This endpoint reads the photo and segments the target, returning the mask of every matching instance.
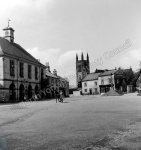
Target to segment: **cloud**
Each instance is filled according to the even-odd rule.
[[[9,19],[13,22],[10,23],[16,25],[16,23],[22,24],[20,23],[27,24],[39,22],[39,17],[40,19],[44,18],[43,19],[47,18],[47,11],[51,9],[53,0],[19,0],[1,0],[0,3],[0,16],[2,24],[0,26],[2,28],[6,26],[7,24],[8,19]]]
[[[126,55],[121,56],[119,59],[118,63],[116,64],[118,64],[122,67],[125,68],[129,68],[131,66],[133,70],[137,71],[135,70],[139,69],[139,63],[141,60],[141,48],[139,49],[137,49],[131,50],[126,53],[124,54]]]
[[[75,74],[76,74],[75,65],[76,58],[76,54],[77,52],[78,56],[81,56],[82,50],[74,50],[68,51],[63,53],[61,49],[59,48],[53,48],[45,50],[41,50],[37,47],[33,47],[35,48],[28,48],[27,51],[28,52],[37,59],[40,59],[40,62],[45,65],[46,62],[49,62],[51,70],[52,71],[54,70],[52,69],[57,69],[58,75],[63,76],[61,77],[66,77],[71,78],[70,83],[71,84],[75,85],[76,81]]]
[[[65,76],[67,76],[71,74],[76,72],[75,69],[76,69],[75,66],[76,61],[75,63],[76,59],[76,53],[80,56],[82,52],[82,50],[71,50],[69,51],[68,51],[64,53],[61,54],[58,60],[58,67],[60,71],[61,74]]]
[[[26,8],[42,9],[45,5],[51,2],[53,0],[41,0],[43,1],[37,0],[21,0],[23,1],[15,0],[1,0],[1,5],[0,9],[1,7],[0,11],[11,11],[11,9],[13,9],[17,7]]]
[[[37,47],[33,47],[35,48],[28,48],[27,51],[28,52],[37,59],[40,59],[40,62],[45,65],[47,61],[48,63],[49,61],[49,63],[51,67],[51,69],[55,69],[57,66],[57,62],[59,55],[59,54],[61,50],[60,48],[52,48],[45,50],[41,50]]]
[[[75,61],[76,56],[76,52],[79,56],[82,52],[82,50],[70,50],[72,51],[68,51],[62,54],[59,59],[58,62],[60,66],[65,64],[67,62],[71,62],[71,64],[74,60]]]
[[[69,51],[68,51],[64,53],[61,54],[58,60],[58,70],[61,76],[63,77],[67,77],[69,79],[70,85],[76,85],[76,52],[80,58],[82,51],[82,50],[71,50]],[[85,56],[85,52],[83,51],[84,53]]]

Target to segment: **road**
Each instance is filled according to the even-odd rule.
[[[89,96],[71,97],[65,99],[64,103],[56,103],[55,100],[45,101],[38,101],[15,104],[0,105],[0,150],[129,150],[137,150],[141,149],[141,143],[140,145],[141,137],[141,97],[135,95],[115,96],[116,97]]]

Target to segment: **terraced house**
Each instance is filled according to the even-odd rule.
[[[1,36],[0,39],[0,100],[9,101],[17,101],[24,100],[24,98],[28,98],[27,99],[31,98],[34,94],[38,94],[41,88],[42,90],[43,88],[43,83],[42,85],[45,75],[45,69],[47,68],[31,55],[23,48],[18,44],[17,45],[14,41],[14,29],[9,26],[4,29],[3,29],[5,34],[3,38]]]
[[[62,77],[57,75],[57,70],[55,69],[54,68],[53,73],[51,73],[49,63],[47,63],[46,66],[46,78],[44,84],[44,86],[46,90],[46,98],[55,98],[56,94],[55,96],[55,91],[61,92],[59,91],[61,90],[63,92],[65,97],[69,97],[69,83],[67,79],[63,78]]]

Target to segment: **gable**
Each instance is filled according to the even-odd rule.
[[[115,76],[125,76],[125,74],[122,70],[118,70],[115,72]]]
[[[15,43],[11,43],[5,39],[4,40],[1,36],[0,39],[0,55],[10,56],[13,57],[23,59],[27,61],[35,63],[39,65],[41,65],[45,67],[43,64],[42,64],[35,58],[30,54],[23,48],[19,45]]]
[[[3,52],[1,46],[0,47],[0,55],[3,55]]]

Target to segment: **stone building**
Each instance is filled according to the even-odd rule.
[[[135,77],[134,73],[132,69],[133,68],[125,69],[117,68],[119,69],[108,70],[103,73],[99,75],[99,83],[100,93],[104,93],[108,92],[112,87],[114,91],[115,90],[120,93],[129,93],[134,91],[134,88],[133,81]]]
[[[46,90],[46,98],[55,98],[55,91],[57,90],[59,93],[61,89],[63,92],[65,97],[68,97],[69,95],[69,81],[67,79],[63,78],[60,76],[58,76],[56,68],[55,70],[54,68],[53,73],[51,73],[49,63],[46,63],[46,79],[44,81],[44,86]]]
[[[135,79],[135,75],[131,67],[128,69],[123,69],[119,67],[117,71],[117,73],[116,71],[114,77],[115,83],[115,87],[116,91],[122,92],[126,92],[129,93],[134,91],[135,89],[134,81]]]
[[[64,94],[65,97],[69,97],[69,83],[68,79],[64,78],[60,77],[62,76],[57,76],[59,80],[59,91],[62,90]]]
[[[98,83],[99,85],[99,92],[101,93],[105,93],[108,92],[112,87],[115,91],[115,86],[114,75],[117,70],[115,69],[111,70],[107,70],[99,75]]]
[[[55,96],[55,91],[56,89],[59,93],[58,84],[59,86],[59,82],[58,78],[55,73],[51,73],[49,63],[46,63],[46,78],[44,83],[46,91],[46,98],[54,98]]]
[[[0,100],[3,101],[10,101],[12,102],[24,100],[24,98],[29,99],[35,94],[40,94],[40,90],[44,88],[43,85],[44,80],[45,76],[45,69],[47,68],[31,55],[23,48],[18,44],[17,45],[14,41],[14,29],[9,26],[4,29],[3,29],[5,33],[4,38],[0,37]]]
[[[81,90],[82,86],[82,81],[85,76],[86,78],[86,75],[90,73],[89,59],[88,52],[87,54],[87,58],[88,59],[84,60],[83,52],[81,55],[81,60],[78,60],[78,56],[76,53],[76,82],[77,88],[80,88]]]

